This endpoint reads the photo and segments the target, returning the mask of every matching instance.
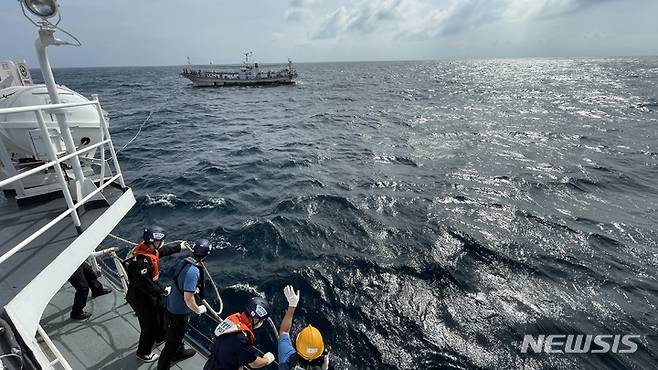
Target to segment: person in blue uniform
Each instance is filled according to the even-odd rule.
[[[183,341],[189,320],[189,315],[193,313],[199,315],[203,314],[208,310],[205,306],[197,304],[195,295],[199,295],[203,299],[205,280],[204,268],[201,264],[211,252],[212,246],[208,240],[202,239],[195,242],[192,248],[193,257],[189,257],[181,260],[174,266],[173,280],[173,286],[166,300],[165,320],[167,324],[167,332],[165,345],[158,361],[158,370],[168,370],[174,361],[181,361],[191,357],[197,352],[193,350],[184,348]]]
[[[300,291],[295,292],[293,287],[289,285],[284,288],[284,294],[288,302],[288,308],[282,321],[280,326],[279,333],[278,354],[279,358],[279,370],[327,370],[329,365],[329,357],[324,345],[322,336],[318,329],[310,325],[307,326],[297,334],[294,348],[290,336],[290,331],[292,324],[295,310],[299,302],[300,296]]]

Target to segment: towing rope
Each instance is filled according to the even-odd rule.
[[[108,235],[108,236],[120,241],[121,241],[129,245],[135,246],[138,244],[133,242],[115,235],[111,234]]]
[[[151,110],[148,114],[146,118],[139,127],[138,131],[137,132],[132,139],[127,142],[124,146],[117,151],[116,150],[116,154],[118,154],[122,151],[124,150],[139,136],[147,122],[150,120],[155,110]]]

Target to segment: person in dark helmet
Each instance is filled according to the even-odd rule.
[[[167,325],[166,343],[158,361],[158,370],[169,369],[172,363],[192,357],[196,353],[193,349],[185,348],[183,344],[183,340],[187,327],[190,314],[203,315],[207,310],[206,306],[196,304],[195,293],[203,299],[205,280],[204,270],[201,264],[211,252],[212,246],[208,240],[200,239],[194,243],[192,250],[193,256],[181,260],[173,267],[173,287],[166,300],[165,320]]]
[[[289,285],[284,288],[284,294],[288,302],[288,308],[280,325],[279,334],[278,354],[279,358],[279,370],[327,370],[329,365],[329,357],[324,345],[322,336],[318,329],[310,325],[301,330],[296,337],[294,348],[290,336],[294,313],[300,298],[300,291],[295,292],[293,287]]]
[[[71,285],[75,288],[76,292],[74,296],[74,300],[71,313],[70,318],[74,320],[85,320],[93,315],[89,312],[84,310],[91,289],[92,298],[94,298],[111,293],[111,289],[102,285],[98,280],[97,274],[87,262],[84,262],[71,276],[68,280]]]
[[[182,246],[178,245],[164,246],[164,240],[166,236],[164,229],[158,226],[151,226],[143,230],[143,239],[131,252],[125,263],[126,271],[129,283],[126,299],[137,316],[140,328],[140,336],[136,356],[141,360],[147,362],[157,361],[158,355],[152,352],[154,344],[164,342],[166,335],[164,316],[163,299],[169,292],[170,288],[165,288],[158,283],[160,272],[159,260],[163,257],[180,252]]]
[[[271,308],[268,302],[262,298],[256,296],[248,302],[244,312],[239,312],[229,316],[221,323],[217,327],[214,332],[215,338],[209,358],[205,365],[203,370],[238,370],[246,365],[253,369],[260,368],[268,365],[274,361],[274,355],[269,352],[260,357],[254,345],[256,340],[253,330],[261,326],[264,321],[270,316]]]

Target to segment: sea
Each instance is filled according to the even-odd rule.
[[[321,63],[296,64],[300,76],[293,86],[196,88],[179,74],[182,67],[138,67],[55,69],[57,81],[87,96],[97,94],[109,116],[112,135],[126,180],[134,191],[138,202],[113,233],[138,241],[146,224],[165,227],[168,241],[208,238],[217,248],[206,261],[214,281],[219,285],[224,316],[242,309],[248,298],[260,294],[272,304],[274,322],[278,325],[288,304],[281,290],[289,283],[302,292],[291,336],[308,324],[321,330],[334,369],[646,369],[658,367],[658,282],[655,274],[658,261],[658,57],[601,59],[534,59]],[[621,354],[628,345],[592,346],[586,354],[558,353],[569,335],[605,335],[609,344],[619,335],[630,335],[638,350]],[[523,340],[526,336],[555,335],[551,353],[523,352]],[[215,323],[206,318],[193,318],[191,336],[210,341]],[[265,326],[257,331],[259,350],[276,352],[275,335]],[[179,256],[162,259],[166,270]],[[209,290],[207,297],[217,307],[219,299]]]

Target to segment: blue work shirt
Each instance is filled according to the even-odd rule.
[[[290,363],[292,355],[296,352],[291,341],[289,333],[284,333],[279,336],[278,347],[278,354],[279,370],[290,370]]]
[[[174,277],[178,276],[172,287],[169,295],[167,298],[166,307],[169,312],[180,315],[184,314],[188,315],[193,312],[185,304],[183,292],[195,293],[199,283],[200,271],[198,267],[183,260],[178,262],[174,269]]]

